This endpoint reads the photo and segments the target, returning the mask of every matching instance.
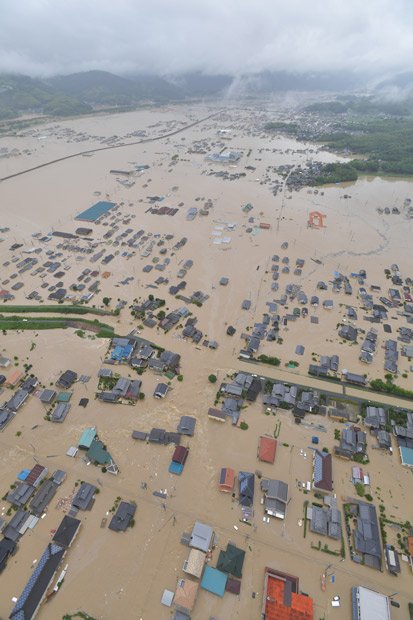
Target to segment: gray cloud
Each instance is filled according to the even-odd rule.
[[[236,74],[266,69],[300,71],[353,70],[372,75],[411,69],[413,57],[413,38],[410,33],[413,22],[413,2],[408,0],[246,0],[106,0],[0,0],[0,71],[25,73],[40,76],[94,69],[110,70],[116,73],[137,72],[176,73],[194,70],[202,70],[209,73],[227,72]]]

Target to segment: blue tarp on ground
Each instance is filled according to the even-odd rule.
[[[200,587],[218,596],[223,597],[225,592],[225,589],[228,577],[226,574],[210,566],[206,566],[202,579]]]
[[[115,206],[115,203],[104,201],[100,201],[98,202],[79,214],[75,218],[75,220],[94,222],[103,214],[105,213]]]
[[[169,472],[174,474],[179,475],[182,473],[184,466],[183,464],[177,463],[173,461],[172,461],[169,466],[168,470]]]

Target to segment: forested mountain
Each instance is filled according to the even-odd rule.
[[[235,97],[263,95],[291,90],[328,90],[353,88],[357,83],[353,75],[335,75],[317,73],[309,74],[300,74],[284,72],[264,72],[240,76],[220,75],[209,75],[198,72],[173,76],[137,75],[120,76],[104,71],[88,71],[67,75],[57,76],[46,79],[36,79],[21,75],[0,75],[0,119],[14,118],[28,113],[43,114],[55,116],[67,116],[88,113],[103,107],[129,107],[145,102],[163,103],[194,98],[215,97],[225,95]]]

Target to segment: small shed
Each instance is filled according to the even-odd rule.
[[[240,594],[241,583],[239,580],[229,577],[228,577],[225,590],[228,592],[238,595]]]
[[[171,607],[174,598],[174,594],[171,590],[165,589],[162,596],[161,601],[162,604],[168,607]]]
[[[23,481],[25,481],[27,477],[30,473],[31,470],[26,468],[25,468],[17,475],[18,480]]]

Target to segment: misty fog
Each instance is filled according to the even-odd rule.
[[[154,0],[150,3],[133,0],[110,2],[106,0],[26,0],[20,3],[13,0],[0,0],[0,73],[20,73],[41,77],[95,69],[110,71],[119,74],[138,73],[175,74],[197,70],[212,74],[225,73],[236,75],[266,70],[311,71],[352,71],[372,78],[410,70],[413,58],[413,38],[410,33],[413,22],[413,3],[409,0],[314,0],[310,2],[303,0],[258,0],[254,2],[243,0]]]

